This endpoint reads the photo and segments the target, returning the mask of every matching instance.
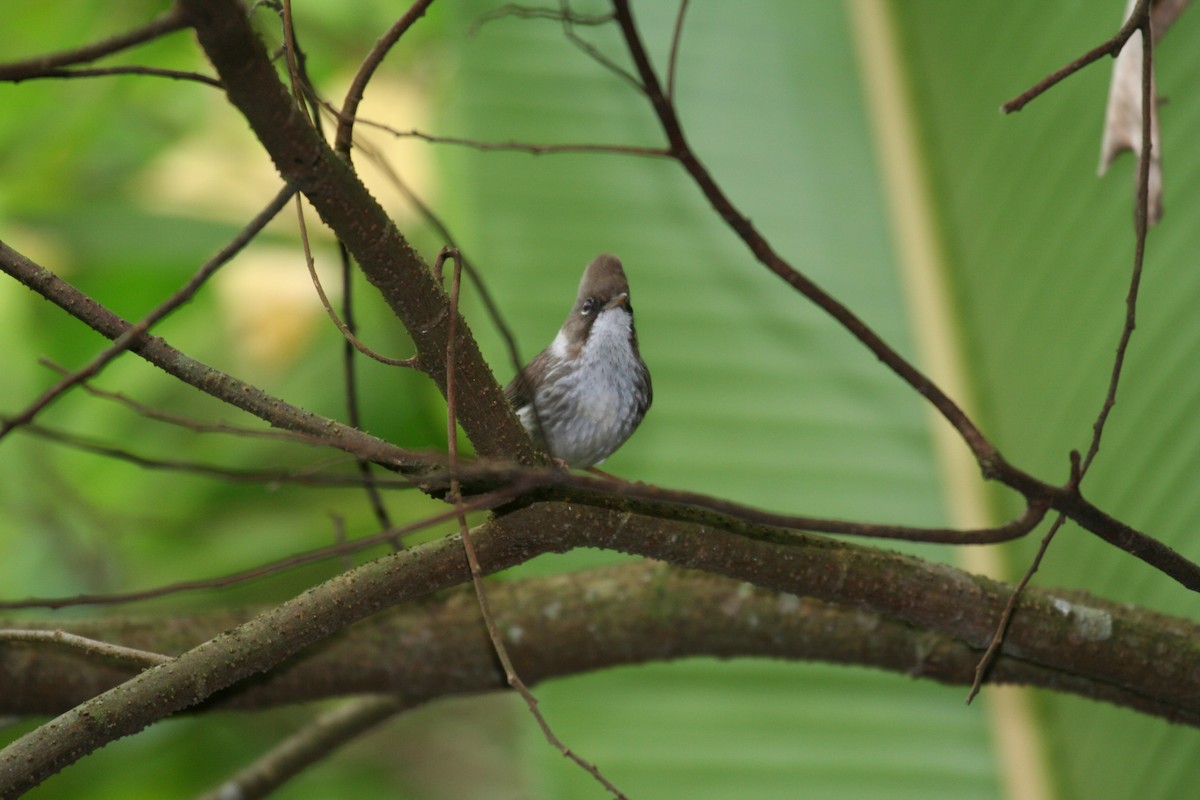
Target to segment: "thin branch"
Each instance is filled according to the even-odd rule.
[[[314,288],[327,315],[337,328],[347,342],[360,352],[385,365],[412,368],[418,367],[416,356],[401,359],[391,358],[378,353],[360,341],[345,322],[341,320],[330,302],[317,273],[307,232],[302,201],[298,196],[296,202],[297,217],[306,265]]]
[[[1038,525],[1046,513],[1047,505],[1043,502],[1031,502],[1019,517],[996,527],[972,529],[935,528],[869,523],[778,513],[699,493],[664,488],[645,483],[584,476],[553,469],[538,470],[544,487],[562,487],[564,500],[614,508],[622,504],[611,498],[625,498],[643,502],[635,507],[639,512],[671,518],[702,521],[734,530],[744,524],[768,526],[774,529],[773,539],[785,539],[797,531],[850,536],[861,538],[961,545],[995,544],[1021,538]],[[520,474],[535,475],[531,470],[520,470]],[[584,492],[570,492],[566,489],[580,489]]]
[[[1117,392],[1128,347],[1135,329],[1137,305],[1144,263],[1149,223],[1149,176],[1152,157],[1152,136],[1153,113],[1151,88],[1153,77],[1153,47],[1151,31],[1151,16],[1143,0],[1144,17],[1136,21],[1143,39],[1142,60],[1142,146],[1139,160],[1135,215],[1135,254],[1125,304],[1125,316],[1123,328],[1117,345],[1107,392],[1101,409],[1093,425],[1093,435],[1081,467],[1081,473],[1085,475],[1099,450],[1106,422],[1116,402]]]
[[[771,530],[770,540],[783,541],[801,531],[876,539],[964,545],[996,544],[1025,536],[1039,524],[1049,507],[1049,499],[1031,501],[1019,517],[995,527],[972,529],[907,526],[813,517],[775,512],[696,492],[665,488],[639,481],[634,482],[570,472],[556,468],[530,468],[503,462],[477,461],[458,469],[457,478],[465,485],[524,487],[519,496],[530,502],[549,499],[612,509],[625,509],[657,517],[706,523],[732,531],[742,531],[749,525]],[[450,473],[436,472],[426,476],[425,485],[432,487],[448,486],[451,480]],[[1146,536],[1130,528],[1132,539]],[[1085,504],[1089,512],[1104,515],[1100,510]]]
[[[560,6],[562,10],[561,22],[565,36],[582,52],[598,64],[639,92],[644,92],[645,88],[636,75],[618,65],[596,47],[577,34],[574,29],[575,21],[574,13],[570,9],[570,0],[560,0]]]
[[[292,92],[302,112],[306,114],[314,128],[324,137],[319,110],[319,102],[308,98],[316,97],[316,90],[309,77],[306,66],[308,60],[299,45],[290,0],[283,0],[281,8],[283,35],[283,53],[292,85]]]
[[[1115,353],[1108,386],[1101,408],[1093,424],[1092,435],[1086,455],[1081,460],[1078,452],[1072,451],[1072,472],[1070,484],[1076,490],[1099,452],[1106,423],[1115,403],[1128,347],[1136,326],[1137,303],[1143,270],[1150,215],[1149,191],[1151,163],[1153,158],[1151,134],[1154,110],[1152,106],[1153,55],[1152,16],[1148,4],[1143,2],[1136,8],[1130,18],[1143,40],[1142,65],[1141,151],[1139,155],[1135,215],[1135,254],[1125,306],[1125,318]],[[1022,593],[1038,569],[1050,545],[1067,518],[1061,512],[1042,541],[1033,559],[1015,588],[1002,613],[992,639],[977,666],[973,683],[967,698],[967,704],[978,694],[982,681],[999,653]],[[1143,16],[1136,19],[1139,7]]]
[[[640,92],[643,88],[633,74],[618,65],[606,56],[596,47],[578,35],[574,30],[574,26],[596,27],[610,23],[614,20],[614,14],[597,14],[593,15],[577,14],[571,9],[569,0],[560,0],[560,6],[558,10],[542,7],[525,6],[513,3],[507,4],[480,16],[468,29],[468,35],[475,35],[484,25],[506,17],[525,19],[546,19],[556,21],[562,25],[564,34],[573,45],[590,58]]]
[[[1014,588],[1000,615],[995,631],[984,653],[980,656],[975,668],[972,682],[966,698],[966,703],[970,704],[979,693],[996,660],[1000,655],[1002,646],[1023,593],[1038,570],[1051,543],[1067,518],[1060,514],[1042,540],[1033,558],[1019,581]]]
[[[1115,58],[1128,40],[1139,27],[1143,19],[1147,16],[1150,0],[1139,0],[1138,4],[1124,24],[1114,36],[1063,67],[1047,76],[1021,94],[1004,104],[1000,109],[1006,113],[1013,113],[1021,110],[1030,102],[1058,83],[1106,55]]]
[[[449,497],[455,506],[461,539],[470,570],[471,581],[483,620],[496,656],[501,664],[508,684],[520,695],[549,743],[590,775],[619,800],[627,800],[626,796],[592,763],[584,759],[557,736],[539,709],[537,699],[522,680],[515,668],[491,610],[483,580],[483,574],[468,527],[458,476],[458,460],[455,387],[453,378],[455,332],[462,268],[457,252],[443,247],[435,265],[435,272],[440,275],[446,258],[454,259],[454,267],[451,286],[451,332],[448,337],[447,370],[447,428],[451,480]]]
[[[663,90],[646,51],[627,0],[612,0],[616,16],[648,99],[652,105],[674,157],[689,174],[721,218],[730,226],[762,264],[836,320],[888,367],[935,407],[958,432],[975,456],[985,477],[995,477],[1004,464],[998,452],[961,408],[932,381],[897,352],[853,312],[785,261],[748,219],[738,209],[715,181],[688,144],[675,109]]]
[[[684,21],[689,6],[690,0],[680,0],[680,4],[673,29],[668,62],[666,92],[668,101],[674,106],[675,100],[675,84],[677,64]]]
[[[35,79],[66,79],[131,75],[157,77],[194,82],[220,89],[224,86],[219,80],[197,72],[145,66],[130,65],[132,66],[77,68],[48,68],[39,72],[31,72],[10,82],[16,82]]]
[[[545,19],[562,22],[569,13],[574,24],[585,26],[596,26],[609,23],[613,20],[612,14],[599,14],[593,15],[575,14],[569,10],[532,6],[526,6],[514,3],[509,3],[481,15],[467,28],[468,35],[472,36],[478,33],[485,25],[498,20],[511,17],[518,19]]]
[[[317,472],[346,461],[347,455],[308,466],[301,471],[285,470],[259,470],[222,467],[198,462],[142,456],[127,449],[106,444],[81,436],[54,429],[35,423],[23,429],[28,434],[84,452],[88,452],[106,458],[126,462],[145,469],[179,472],[236,483],[263,484],[273,488],[283,485],[299,485],[315,488],[334,488],[359,487],[360,477],[345,475],[322,475]],[[403,489],[415,488],[410,480],[396,479],[388,483],[390,488]]]
[[[78,635],[60,630],[0,629],[0,642],[6,641],[38,643],[48,643],[61,646],[89,656],[139,667],[149,667],[171,661],[172,657],[148,651],[123,646]]]
[[[0,81],[19,81],[29,77],[36,77],[47,70],[82,63],[87,63],[161,37],[166,34],[189,27],[185,15],[178,5],[173,5],[153,20],[140,28],[71,50],[39,56],[28,60],[0,65]]]
[[[458,512],[453,509],[427,517],[422,520],[359,539],[301,553],[238,572],[214,578],[175,582],[142,590],[118,593],[76,595],[72,597],[48,598],[30,598],[22,600],[0,601],[0,610],[15,610],[35,608],[58,609],[73,606],[89,605],[94,606],[127,604],[191,591],[221,589],[255,581],[323,560],[353,554],[454,519]],[[471,498],[464,503],[468,511],[488,510],[511,502],[517,491],[506,490]]]
[[[1009,464],[958,404],[910,362],[905,359],[850,310],[785,261],[724,192],[688,145],[675,109],[663,91],[632,16],[628,0],[613,0],[617,20],[673,155],[693,179],[720,217],[732,228],[761,263],[836,320],[917,393],[926,399],[954,428],[973,453],[985,479],[996,480],[1023,494],[1028,502],[1045,501],[1106,542],[1142,560],[1194,591],[1200,591],[1200,567],[1163,543],[1137,531],[1084,500],[1080,493],[1052,486]]]
[[[350,163],[350,145],[353,140],[353,126],[358,107],[369,81],[387,54],[403,35],[426,11],[432,0],[416,0],[406,13],[400,17],[376,43],[356,72],[349,88],[341,111],[336,114],[338,122],[334,150]],[[342,354],[343,379],[349,423],[356,427],[361,427],[354,342],[347,338]],[[357,333],[354,319],[352,265],[349,250],[339,236],[338,246],[343,292],[342,315],[345,321],[345,331],[352,335]],[[385,529],[393,526],[375,479],[374,472],[370,460],[358,459],[357,464],[370,505],[379,525]],[[331,105],[317,100],[317,108],[333,109]],[[398,550],[404,546],[398,537],[393,542],[393,548]],[[417,366],[414,361],[406,366]]]
[[[380,123],[360,118],[359,124],[381,130],[399,138],[414,138],[430,143],[463,146],[482,151],[521,152],[536,155],[575,153],[604,154],[657,158],[673,158],[673,153],[668,149],[643,146],[589,143],[544,144],[518,141],[488,142],[466,138],[434,135],[414,129],[405,131]]]
[[[357,109],[369,81],[386,55],[407,30],[425,13],[432,0],[416,0],[406,13],[400,17],[376,43],[356,72],[339,115],[335,139],[335,150],[350,162],[350,143],[353,139],[352,128]],[[356,428],[360,426],[356,363],[351,341],[343,349],[343,376],[349,420]],[[349,251],[339,236],[338,242],[343,290],[343,314],[347,328],[352,334],[357,329],[354,322],[352,265]],[[375,480],[371,462],[360,458],[357,468],[364,479],[364,488],[376,519],[382,527],[392,527],[390,517]],[[403,549],[403,541],[397,537],[392,543],[395,550]],[[331,108],[328,103],[317,106]]]
[[[153,326],[180,306],[191,300],[203,284],[220,268],[227,263],[249,243],[279,212],[296,191],[290,187],[284,187],[268,205],[228,244],[206,263],[177,291],[134,325],[128,327],[114,338],[113,343],[92,359],[87,365],[61,380],[15,416],[0,422],[0,440],[14,429],[32,422],[37,414],[65,392],[79,383],[98,374],[107,364],[133,346]]]
[[[353,129],[357,112],[368,83],[389,52],[414,23],[426,13],[433,0],[415,0],[408,10],[379,38],[360,66],[351,82],[341,109],[337,114],[338,124],[334,148],[342,156],[348,158],[353,137]]]
[[[309,435],[287,430],[252,428],[220,422],[205,422],[149,406],[134,399],[123,393],[101,389],[88,380],[78,384],[84,392],[96,397],[114,402],[145,418],[179,427],[198,433],[214,433],[267,439],[319,446],[325,443]],[[38,358],[38,363],[64,376],[69,376],[71,371],[48,358]]]
[[[425,456],[408,451],[331,419],[299,408],[186,355],[157,337],[146,334],[138,337],[128,336],[133,326],[49,270],[37,264],[0,241],[0,269],[106,337],[114,340],[126,335],[129,341],[128,349],[169,374],[232,406],[239,408],[277,427],[309,434],[316,442],[411,473],[423,471],[438,465]]]
[[[322,714],[212,790],[198,796],[197,800],[227,800],[233,798],[252,800],[268,796],[304,770],[314,765],[354,739],[392,718],[407,706],[397,696],[369,696],[351,701]]]

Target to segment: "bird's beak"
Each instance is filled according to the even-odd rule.
[[[608,310],[621,305],[628,305],[629,295],[627,292],[622,292],[614,297],[604,305],[603,310]]]

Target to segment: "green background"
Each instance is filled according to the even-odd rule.
[[[570,305],[583,265],[601,250],[620,254],[630,275],[643,354],[654,375],[655,403],[641,430],[604,468],[626,477],[715,494],[778,510],[921,526],[948,522],[926,405],[850,336],[755,262],[676,166],[664,160],[595,154],[536,156],[443,146],[410,148],[396,166],[436,208],[486,278],[528,358],[550,340]],[[981,426],[1012,462],[1048,480],[1064,480],[1070,448],[1084,448],[1107,381],[1132,259],[1132,160],[1126,156],[1104,180],[1094,178],[1110,63],[1098,63],[1010,118],[998,105],[1116,30],[1121,3],[890,3],[901,60],[893,66],[909,92],[952,304]],[[964,706],[962,691],[866,670],[740,660],[651,665],[555,681],[536,690],[555,731],[632,797],[1000,797],[1004,780],[987,703]],[[133,77],[0,85],[0,238],[56,270],[121,314],[137,317],[174,289],[275,193],[269,165],[237,115],[208,87]],[[918,360],[900,269],[856,51],[853,8],[834,3],[759,0],[745,4],[692,2],[680,53],[677,98],[691,144],[722,186],[787,259],[853,309],[906,356]],[[373,530],[360,492],[236,485],[114,463],[19,436],[0,442],[0,581],[6,597],[129,589],[218,574],[331,541],[335,515],[353,537]],[[1116,410],[1084,492],[1106,510],[1200,559],[1191,535],[1200,507],[1193,486],[1200,446],[1197,318],[1200,186],[1200,102],[1191,79],[1200,69],[1195,12],[1165,38],[1158,66],[1168,214],[1150,238],[1139,323]],[[555,21],[499,19],[468,36],[467,27],[495,3],[437,3],[384,65],[361,114],[394,127],[495,141],[661,145],[651,110],[629,86],[570,45]],[[432,704],[364,739],[283,789],[282,797],[594,798],[603,790],[545,744],[523,708],[508,697]],[[1195,732],[1082,700],[1037,693],[1034,716],[1054,793],[1061,798],[1181,797],[1200,779],[1200,739]],[[201,791],[302,723],[309,711],[287,708],[252,720],[231,714],[167,722],[102,750],[30,794],[35,797],[162,797]],[[246,355],[229,296],[214,286],[160,330],[184,351],[318,412],[340,416],[337,333],[309,306],[283,321],[299,331],[265,356]],[[322,454],[265,441],[193,434],[76,392],[42,420],[148,454],[245,467],[327,465]],[[0,409],[12,413],[54,380],[37,356],[79,366],[101,342],[14,282],[0,282]],[[1042,586],[1074,586],[1190,618],[1200,611],[1196,598],[1141,563],[1068,525],[1035,580]],[[157,3],[20,3],[0,31],[2,60],[74,46],[136,25],[162,9]],[[295,7],[313,78],[335,103],[357,62],[398,9],[307,0]],[[436,446],[444,440],[444,410],[436,392],[413,375],[364,363],[364,426],[399,443]],[[130,358],[106,369],[101,385],[203,420],[246,421]],[[340,568],[335,563],[288,574],[245,590],[182,596],[132,610],[150,614],[285,598]],[[227,271],[251,271],[272,257],[304,272],[288,215]],[[364,338],[383,353],[404,355],[404,337],[367,288],[359,287]],[[114,61],[205,70],[187,32]],[[664,66],[676,4],[644,1],[633,6],[660,71]],[[466,314],[501,382],[514,371],[499,337],[469,290]],[[442,241],[380,182],[371,186],[430,259]],[[516,577],[619,561],[620,556],[590,551],[540,559],[513,572]],[[576,30],[625,65],[614,28]],[[398,519],[429,509],[420,498],[394,494],[388,504]],[[1013,569],[1023,568],[1037,540],[1033,536],[1004,552]],[[995,519],[1017,513],[1015,496],[994,492]],[[953,561],[954,551],[923,546],[920,555]]]

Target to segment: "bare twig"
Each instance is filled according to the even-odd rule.
[[[23,429],[30,435],[107,458],[126,462],[147,469],[181,472],[230,482],[263,484],[273,487],[281,485],[300,485],[319,488],[357,487],[361,480],[355,476],[323,475],[317,472],[349,459],[344,455],[309,466],[302,471],[282,470],[256,470],[222,467],[190,461],[143,456],[121,447],[117,447],[34,423]],[[391,484],[392,488],[405,489],[415,488],[410,480],[396,479]]]
[[[77,68],[48,68],[40,72],[32,72],[12,81],[38,79],[65,79],[127,75],[148,76],[195,82],[220,89],[224,86],[219,80],[197,72],[145,66],[130,65],[132,66]]]
[[[675,82],[679,51],[684,21],[689,5],[690,0],[680,0],[680,4],[673,29],[668,64],[666,90],[668,101],[673,105],[675,101]]]
[[[1115,404],[1128,346],[1136,326],[1137,303],[1143,270],[1149,223],[1149,173],[1153,157],[1150,132],[1153,119],[1150,87],[1153,75],[1153,47],[1148,10],[1142,19],[1137,21],[1142,33],[1143,42],[1142,59],[1142,147],[1139,160],[1135,215],[1135,254],[1125,304],[1125,319],[1116,349],[1108,387],[1101,410],[1093,424],[1093,433],[1090,444],[1081,466],[1081,474],[1086,474],[1098,452],[1106,422]]]
[[[297,196],[296,201],[297,217],[306,265],[312,282],[322,305],[328,316],[346,340],[360,352],[375,360],[388,365],[413,368],[417,366],[417,360],[415,356],[401,359],[391,358],[378,353],[360,341],[345,322],[341,320],[331,304],[318,276],[312,254],[305,221],[302,201]]]
[[[1146,243],[1150,219],[1149,189],[1151,164],[1153,160],[1151,132],[1154,121],[1151,88],[1153,77],[1153,44],[1151,15],[1148,2],[1140,2],[1126,24],[1133,23],[1135,31],[1140,31],[1143,42],[1141,73],[1142,87],[1142,147],[1139,155],[1135,215],[1135,254],[1125,306],[1125,318],[1115,353],[1107,390],[1100,410],[1093,424],[1092,435],[1086,455],[1081,460],[1078,452],[1072,451],[1072,471],[1069,486],[1076,490],[1098,454],[1106,423],[1115,403],[1128,347],[1136,326],[1137,302],[1143,270]],[[1006,604],[990,643],[977,665],[973,682],[967,697],[967,704],[977,695],[990,667],[999,653],[1022,593],[1038,569],[1051,543],[1067,518],[1061,512],[1043,539],[1034,557]],[[1079,66],[1061,76],[1059,80],[1093,62],[1081,58],[1076,60]]]
[[[514,3],[509,3],[481,15],[468,27],[468,35],[475,35],[486,24],[508,17],[520,19],[546,19],[562,22],[567,15],[571,13],[573,24],[585,26],[595,26],[611,22],[613,18],[611,14],[603,14],[591,15],[577,14],[561,8],[557,10],[538,6],[525,6]]]
[[[362,551],[456,518],[458,510],[451,509],[409,524],[359,539],[301,553],[238,572],[215,578],[176,582],[142,590],[119,593],[89,594],[58,598],[31,598],[22,600],[0,601],[0,610],[15,610],[33,608],[57,609],[71,606],[90,605],[114,605],[138,602],[190,591],[220,589],[247,583],[309,564]],[[520,489],[509,489],[464,500],[466,510],[475,511],[491,509],[512,501]]]
[[[128,335],[133,326],[49,270],[37,264],[0,241],[0,269],[106,337],[114,340],[126,335],[129,350],[173,376],[230,405],[241,409],[278,427],[308,434],[317,442],[411,473],[424,471],[439,464],[437,460],[430,462],[426,456],[410,452],[358,430],[299,408],[186,355],[157,337],[146,335],[135,337]]]
[[[645,88],[636,76],[617,64],[591,43],[579,36],[574,30],[575,16],[570,7],[570,0],[560,0],[560,6],[562,10],[561,19],[564,34],[570,42],[591,59],[636,90],[644,92]]]
[[[172,657],[161,654],[114,644],[70,633],[59,629],[51,630],[23,629],[0,629],[0,641],[6,641],[40,643],[49,643],[66,647],[86,655],[140,667],[147,667],[169,662]]]
[[[350,84],[340,112],[336,113],[338,124],[335,140],[335,150],[345,158],[349,156],[357,110],[368,83],[388,53],[413,24],[425,14],[433,0],[415,0],[408,10],[379,38],[360,66]]]
[[[675,109],[661,86],[634,21],[628,0],[612,0],[618,23],[673,156],[688,173],[722,219],[736,232],[758,261],[831,316],[944,417],[972,451],[984,477],[1002,483],[1021,493],[1028,502],[1043,500],[1113,546],[1145,561],[1190,589],[1200,592],[1200,567],[1160,541],[1139,533],[1084,500],[1079,492],[1052,486],[1009,464],[960,406],[927,376],[897,352],[853,312],[784,260],[748,219],[736,207],[690,148]]]
[[[1139,27],[1147,14],[1150,0],[1139,0],[1138,4],[1123,25],[1114,36],[1048,76],[1002,106],[1003,112],[1010,113],[1022,110],[1028,103],[1067,77],[1105,56],[1116,57],[1127,41]]]
[[[562,25],[564,33],[568,40],[583,53],[619,78],[638,90],[642,89],[635,76],[615,63],[592,44],[581,37],[574,30],[574,26],[595,27],[611,23],[615,16],[611,14],[580,14],[572,11],[569,0],[559,0],[559,9],[525,6],[513,3],[507,4],[480,16],[468,29],[468,35],[475,35],[485,24],[507,17],[526,19],[545,19],[557,21]]]
[[[458,253],[448,248],[442,248],[435,264],[435,273],[441,275],[443,264],[448,257],[454,260],[454,267],[450,292],[451,304],[451,332],[448,338],[447,367],[447,420],[451,483],[449,497],[455,506],[461,539],[470,569],[471,580],[482,617],[495,653],[503,668],[507,682],[523,699],[548,742],[602,784],[614,797],[625,800],[626,796],[609,781],[597,767],[577,754],[556,735],[538,707],[538,701],[522,680],[516,670],[490,608],[483,580],[483,574],[467,523],[458,476],[457,426],[455,417],[456,399],[453,375],[455,331],[462,268]]]
[[[0,81],[19,81],[29,77],[39,77],[47,71],[81,63],[87,63],[158,38],[164,35],[187,27],[187,21],[179,6],[173,5],[153,20],[140,28],[71,50],[41,56],[23,61],[0,65]]]
[[[668,149],[642,146],[593,143],[544,144],[518,141],[488,142],[459,137],[441,136],[426,133],[415,129],[404,131],[371,120],[359,119],[360,124],[387,132],[399,138],[414,138],[430,143],[462,146],[483,151],[497,151],[522,152],[534,155],[577,153],[606,154],[655,158],[670,158],[674,155]]]
[[[289,76],[292,82],[293,94],[302,111],[307,114],[313,126],[323,138],[324,133],[320,115],[320,99],[307,71],[307,58],[299,43],[296,32],[294,15],[292,13],[291,0],[284,0],[281,8],[284,37],[284,57],[288,67]]]
[[[37,414],[70,388],[100,372],[107,364],[127,350],[153,326],[177,308],[190,300],[204,283],[221,267],[229,261],[239,252],[273,219],[295,192],[292,187],[285,187],[235,238],[197,271],[188,282],[136,324],[128,327],[114,338],[112,345],[102,351],[86,365],[50,388],[18,414],[0,423],[0,440],[13,430],[31,422]]]
[[[212,790],[199,796],[196,800],[226,800],[233,797],[244,800],[267,797],[284,784],[355,738],[383,723],[406,707],[396,696],[371,696],[352,700],[318,716],[308,724]]]
[[[972,683],[966,698],[966,703],[970,704],[979,693],[995,661],[999,657],[1004,640],[1023,593],[1040,566],[1049,546],[1065,522],[1067,518],[1060,513],[1042,540],[1034,557],[1020,580],[1014,588],[1000,615],[995,631],[987,647],[975,666]]]
[[[117,403],[143,417],[200,433],[216,433],[247,437],[270,439],[318,446],[324,444],[322,440],[297,432],[284,430],[252,428],[219,422],[209,423],[149,406],[134,399],[123,393],[101,389],[88,380],[80,383],[80,388],[90,395]],[[72,371],[45,357],[38,359],[38,363],[64,376],[69,376]]]
[[[627,0],[612,0],[617,20],[644,87],[644,91],[656,114],[673,156],[688,173],[719,215],[737,234],[761,263],[835,319],[887,366],[934,406],[958,432],[974,454],[985,477],[995,477],[1005,465],[999,453],[962,409],[934,383],[890,346],[872,329],[847,307],[785,261],[747,218],[741,213],[703,165],[688,143],[674,107],[664,92],[644,46]]]
[[[350,147],[353,140],[353,126],[358,107],[369,81],[387,54],[403,35],[426,11],[432,0],[416,0],[406,13],[400,17],[376,43],[356,72],[347,93],[342,109],[335,114],[337,122],[334,150],[349,162],[351,158]],[[355,340],[348,338],[342,352],[343,380],[349,422],[356,427],[361,427],[355,354]],[[354,286],[350,253],[340,236],[338,246],[343,293],[342,314],[345,324],[344,331],[354,337],[357,330],[354,317]],[[384,528],[392,527],[391,519],[376,482],[370,460],[359,459],[357,464],[370,505],[379,525]],[[398,537],[393,543],[393,549],[402,549],[403,543]],[[318,101],[318,107],[334,111],[331,105]],[[408,366],[416,366],[415,361],[410,359]]]

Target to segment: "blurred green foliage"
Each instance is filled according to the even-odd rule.
[[[440,214],[484,274],[527,358],[550,340],[568,309],[583,265],[600,250],[620,254],[631,277],[643,353],[654,374],[655,404],[640,432],[604,467],[624,476],[802,513],[929,526],[946,522],[926,406],[842,330],[758,266],[671,162],[596,154],[541,156],[398,143],[358,127]],[[1097,64],[1009,120],[997,115],[998,104],[1115,30],[1121,8],[1089,15],[1079,3],[967,4],[913,0],[892,4],[955,302],[984,428],[1012,461],[1050,480],[1065,478],[1068,449],[1084,447],[1106,383],[1132,255],[1130,160],[1101,182],[1093,177],[1108,68]],[[537,690],[556,732],[633,797],[1000,797],[1004,775],[985,709],[962,705],[963,692],[855,668],[743,661],[651,665],[556,681]],[[124,77],[0,84],[0,236],[128,318],[137,318],[179,286],[277,191],[270,164],[236,114],[212,87],[155,78]],[[909,356],[915,356],[846,7],[764,0],[754,4],[692,3],[680,52],[677,97],[690,140],[715,176],[780,251]],[[361,491],[237,484],[116,462],[19,435],[0,444],[0,581],[6,597],[133,589],[229,572],[330,542],[339,525],[352,537],[377,529]],[[1187,537],[1200,515],[1190,484],[1200,450],[1199,381],[1186,366],[1200,345],[1194,307],[1198,226],[1186,224],[1200,203],[1199,100],[1185,79],[1200,67],[1187,14],[1160,53],[1168,216],[1151,237],[1139,329],[1104,450],[1084,488],[1104,508],[1198,558]],[[501,141],[661,144],[649,108],[628,85],[570,45],[556,21],[503,18],[466,32],[493,3],[437,3],[385,63],[360,113],[394,128]],[[525,711],[505,698],[480,704],[434,704],[353,745],[279,793],[285,797],[600,797],[600,787],[545,745]],[[344,418],[339,337],[312,301],[291,211],[158,331],[185,352],[317,412]],[[203,790],[302,724],[310,709],[285,709],[253,717],[228,714],[172,720],[104,749],[30,794],[34,797],[165,797]],[[1197,781],[1197,734],[1075,698],[1038,696],[1052,780],[1062,798],[1180,797]],[[119,405],[74,391],[39,420],[146,455],[242,468],[347,469],[318,451],[261,439],[202,434],[142,418]],[[12,281],[0,281],[0,411],[15,412],[56,379],[37,358],[79,367],[103,341]],[[1037,578],[1195,617],[1196,598],[1132,559],[1068,527]],[[297,2],[297,22],[312,78],[334,103],[366,50],[400,10],[392,3]],[[3,61],[76,46],[142,24],[164,4],[35,3],[18,1],[0,31]],[[444,442],[444,408],[435,391],[415,375],[363,362],[363,426],[403,445],[436,447]],[[128,356],[106,369],[98,384],[173,413],[252,426],[256,424]],[[183,595],[131,610],[165,613],[286,598],[341,568],[328,563],[228,592]],[[386,354],[405,355],[404,334],[361,280],[354,287],[364,339]],[[181,32],[112,60],[208,72],[190,34]],[[432,258],[442,239],[374,173],[370,184],[420,249]],[[656,63],[665,65],[675,3],[634,3]],[[501,382],[514,367],[474,293],[467,291],[467,316]],[[582,551],[525,564],[513,575],[589,567],[621,556]],[[625,65],[612,25],[575,31]],[[388,495],[395,519],[412,519],[432,506],[414,494]],[[318,263],[335,267],[329,238],[317,232]],[[258,28],[275,43],[278,25],[259,7]],[[1033,538],[1008,552],[1018,570],[1028,559]],[[951,560],[954,552],[923,546],[921,556]],[[997,492],[997,506],[1012,513],[1016,501]]]

